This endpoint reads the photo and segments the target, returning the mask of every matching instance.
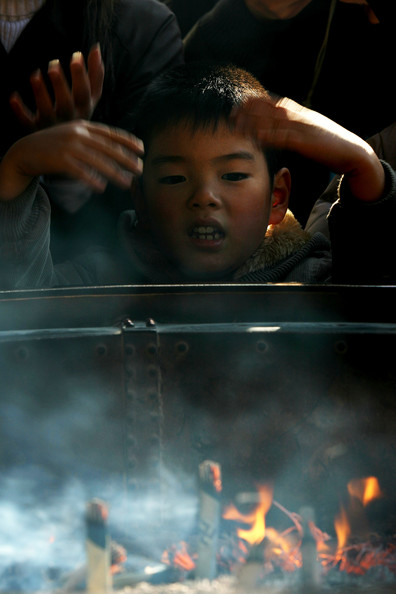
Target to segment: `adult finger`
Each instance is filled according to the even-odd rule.
[[[13,92],[9,99],[9,103],[16,117],[20,121],[21,125],[30,131],[35,131],[35,116],[25,104],[20,96],[17,92]]]
[[[76,116],[86,119],[90,119],[93,111],[90,83],[83,56],[81,52],[75,52],[72,57],[70,64],[70,68],[72,83],[72,97],[74,104],[74,108]]]
[[[133,134],[120,128],[107,126],[109,125],[96,122],[86,122],[85,127],[88,132],[111,139],[113,141],[123,146],[127,149],[141,156],[144,154],[144,146],[142,140]]]
[[[144,166],[135,149],[138,144],[135,138],[132,143],[127,133],[109,128],[105,129],[101,129],[93,124],[86,124],[86,122],[77,122],[73,128],[73,135],[74,141],[72,151],[75,158],[91,167],[96,168],[101,174],[122,186],[129,185],[131,181],[131,175],[140,175]]]
[[[91,95],[93,103],[93,108],[95,108],[100,99],[101,95],[102,95],[105,70],[101,54],[100,44],[98,43],[93,46],[89,53],[87,61],[89,81],[90,80]]]
[[[106,188],[108,180],[104,176],[99,173],[95,167],[91,167],[75,158],[76,157],[69,156],[66,161],[65,168],[65,174],[81,181],[98,193],[102,193]]]
[[[30,80],[31,86],[34,94],[36,105],[36,124],[38,128],[42,128],[47,127],[55,123],[55,119],[52,100],[48,92],[47,87],[43,78],[41,71],[37,70],[31,75]]]
[[[48,75],[51,81],[53,87],[55,100],[55,107],[56,120],[59,122],[73,120],[75,116],[72,95],[70,89],[59,60],[53,60],[49,62],[48,71]]]
[[[89,151],[85,150],[83,145],[75,148],[72,153],[66,156],[66,161],[68,164],[69,171],[74,177],[76,174],[75,170],[70,168],[73,162],[73,167],[78,164],[85,178],[91,184],[100,184],[95,188],[100,192],[100,185],[103,180],[109,180],[122,188],[129,188],[136,173],[131,167],[125,167],[120,165],[119,160],[113,158],[102,151],[100,146],[95,148],[91,146]]]

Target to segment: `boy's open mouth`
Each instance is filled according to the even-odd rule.
[[[194,239],[200,240],[213,241],[219,240],[224,238],[225,234],[221,229],[212,225],[195,225],[190,232],[190,236]]]

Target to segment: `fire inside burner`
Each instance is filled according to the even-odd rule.
[[[219,545],[215,554],[218,574],[226,573],[237,575],[240,584],[247,588],[255,588],[283,575],[296,572],[304,584],[318,586],[323,583],[330,583],[342,573],[362,576],[373,570],[384,580],[396,580],[396,538],[385,539],[374,533],[368,521],[365,510],[373,501],[383,497],[377,480],[374,476],[363,479],[354,479],[348,484],[349,500],[347,506],[342,506],[339,514],[335,519],[335,538],[324,532],[315,524],[313,509],[303,508],[300,513],[290,512],[273,498],[273,488],[259,484],[257,494],[245,493],[238,496],[237,505],[228,505],[223,512],[223,529],[218,535]],[[170,547],[163,556],[163,561],[177,567],[183,576],[190,574],[200,561],[196,551],[200,545],[182,544]],[[267,519],[274,511],[278,512],[279,524],[285,524],[285,518],[289,524],[280,530],[267,524]],[[206,524],[201,508],[201,523]],[[202,534],[198,536],[198,544],[202,538]],[[249,511],[240,511],[249,506]]]
[[[124,552],[123,547],[111,548],[107,523],[108,510],[105,503],[97,500],[88,503],[86,517],[87,539],[87,564],[84,574],[72,574],[60,590],[67,592],[77,589],[85,589],[90,592],[107,591],[135,585],[140,582],[193,584],[202,579],[213,581],[228,576],[233,578],[241,592],[262,591],[276,582],[288,587],[305,587],[319,593],[319,588],[350,583],[350,578],[369,575],[378,583],[396,583],[396,539],[382,537],[374,532],[366,512],[372,503],[384,498],[377,479],[373,477],[351,480],[347,486],[349,498],[335,519],[333,536],[321,530],[316,523],[314,510],[309,507],[302,508],[298,513],[288,510],[274,498],[273,487],[259,484],[256,493],[239,493],[234,503],[223,506],[221,499],[222,490],[220,465],[207,460],[199,466],[199,519],[197,529],[189,540],[170,544],[163,553],[160,562],[150,562],[143,558],[139,567],[135,558],[128,560],[124,554],[115,555],[113,551]]]
[[[385,592],[386,584],[396,589],[396,540],[394,535],[376,534],[371,524],[370,507],[386,499],[375,476],[352,480],[347,484],[348,500],[342,504],[334,522],[334,531],[332,535],[321,530],[315,519],[314,510],[307,506],[298,512],[290,511],[274,498],[274,488],[269,485],[258,485],[256,492],[240,492],[232,503],[222,502],[222,480],[220,465],[207,459],[199,468],[198,522],[187,540],[170,543],[157,559],[140,556],[137,551],[110,540],[110,515],[106,503],[98,499],[89,500],[85,512],[86,544],[86,564],[67,572],[46,570],[42,585],[30,589],[56,591],[60,594],[79,591],[106,592],[135,586],[139,583],[154,584],[183,584],[194,592],[194,585],[206,580],[206,584],[224,583],[220,580],[232,580],[216,591],[227,593],[239,588],[238,592],[300,592],[302,587],[307,591],[318,593],[336,587],[336,592],[343,592],[342,587],[359,589],[362,583],[376,583],[374,593]],[[14,576],[9,572],[8,583],[16,591],[23,591],[18,585],[14,567]],[[4,586],[7,575],[0,576]],[[208,585],[202,592],[212,592]],[[165,594],[166,589],[157,591]]]

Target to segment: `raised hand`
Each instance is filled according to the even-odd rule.
[[[36,112],[34,113],[26,106],[18,93],[13,93],[10,98],[10,104],[19,121],[30,132],[42,129],[63,122],[81,118],[89,120],[102,94],[104,75],[104,70],[99,43],[93,47],[89,53],[86,66],[82,52],[75,52],[71,58],[70,67],[71,78],[72,84],[70,88],[59,60],[53,60],[49,63],[48,74],[54,91],[54,101],[52,100],[40,69],[31,75],[30,80],[36,103]]]
[[[345,174],[352,192],[358,199],[372,201],[380,197],[384,188],[384,174],[382,166],[373,150],[364,140],[323,115],[300,105],[288,98],[274,99],[266,97],[248,100],[241,108],[235,109],[232,115],[236,128],[242,133],[256,138],[262,145],[296,152],[325,166],[335,173]]]
[[[130,187],[134,175],[140,175],[142,171],[142,162],[140,157],[143,153],[143,146],[140,140],[128,132],[101,124],[88,122],[84,120],[76,120],[35,132],[20,139],[9,149],[0,164],[0,200],[12,200],[24,191],[34,177],[46,174],[67,176],[81,181],[98,192],[103,192],[109,180],[123,188]]]

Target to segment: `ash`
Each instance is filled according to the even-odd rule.
[[[385,585],[361,584],[357,587],[353,585],[339,587],[328,585],[320,587],[313,587],[300,585],[288,586],[278,583],[247,590],[246,588],[239,585],[235,577],[224,576],[214,581],[205,580],[166,585],[151,585],[146,582],[140,584],[136,587],[132,588],[126,588],[117,592],[121,594],[331,594],[357,594],[357,592],[364,594],[388,594],[395,593],[395,586]]]
[[[235,586],[236,582],[234,577],[230,576],[224,576],[214,581],[204,580],[199,580],[181,583],[165,585],[151,585],[146,582],[138,585],[133,588],[126,588],[119,593],[124,594],[216,594],[235,594]]]
[[[151,585],[146,582],[139,585],[133,588],[126,588],[119,593],[122,594],[250,594],[250,591],[260,594],[288,594],[294,592],[297,594],[297,590],[284,589],[284,586],[271,585],[270,587],[262,587],[247,591],[245,587],[239,587],[235,576],[223,576],[213,581],[207,580],[193,580],[182,583],[177,583],[166,585]],[[305,590],[305,594],[309,594],[309,591]]]

